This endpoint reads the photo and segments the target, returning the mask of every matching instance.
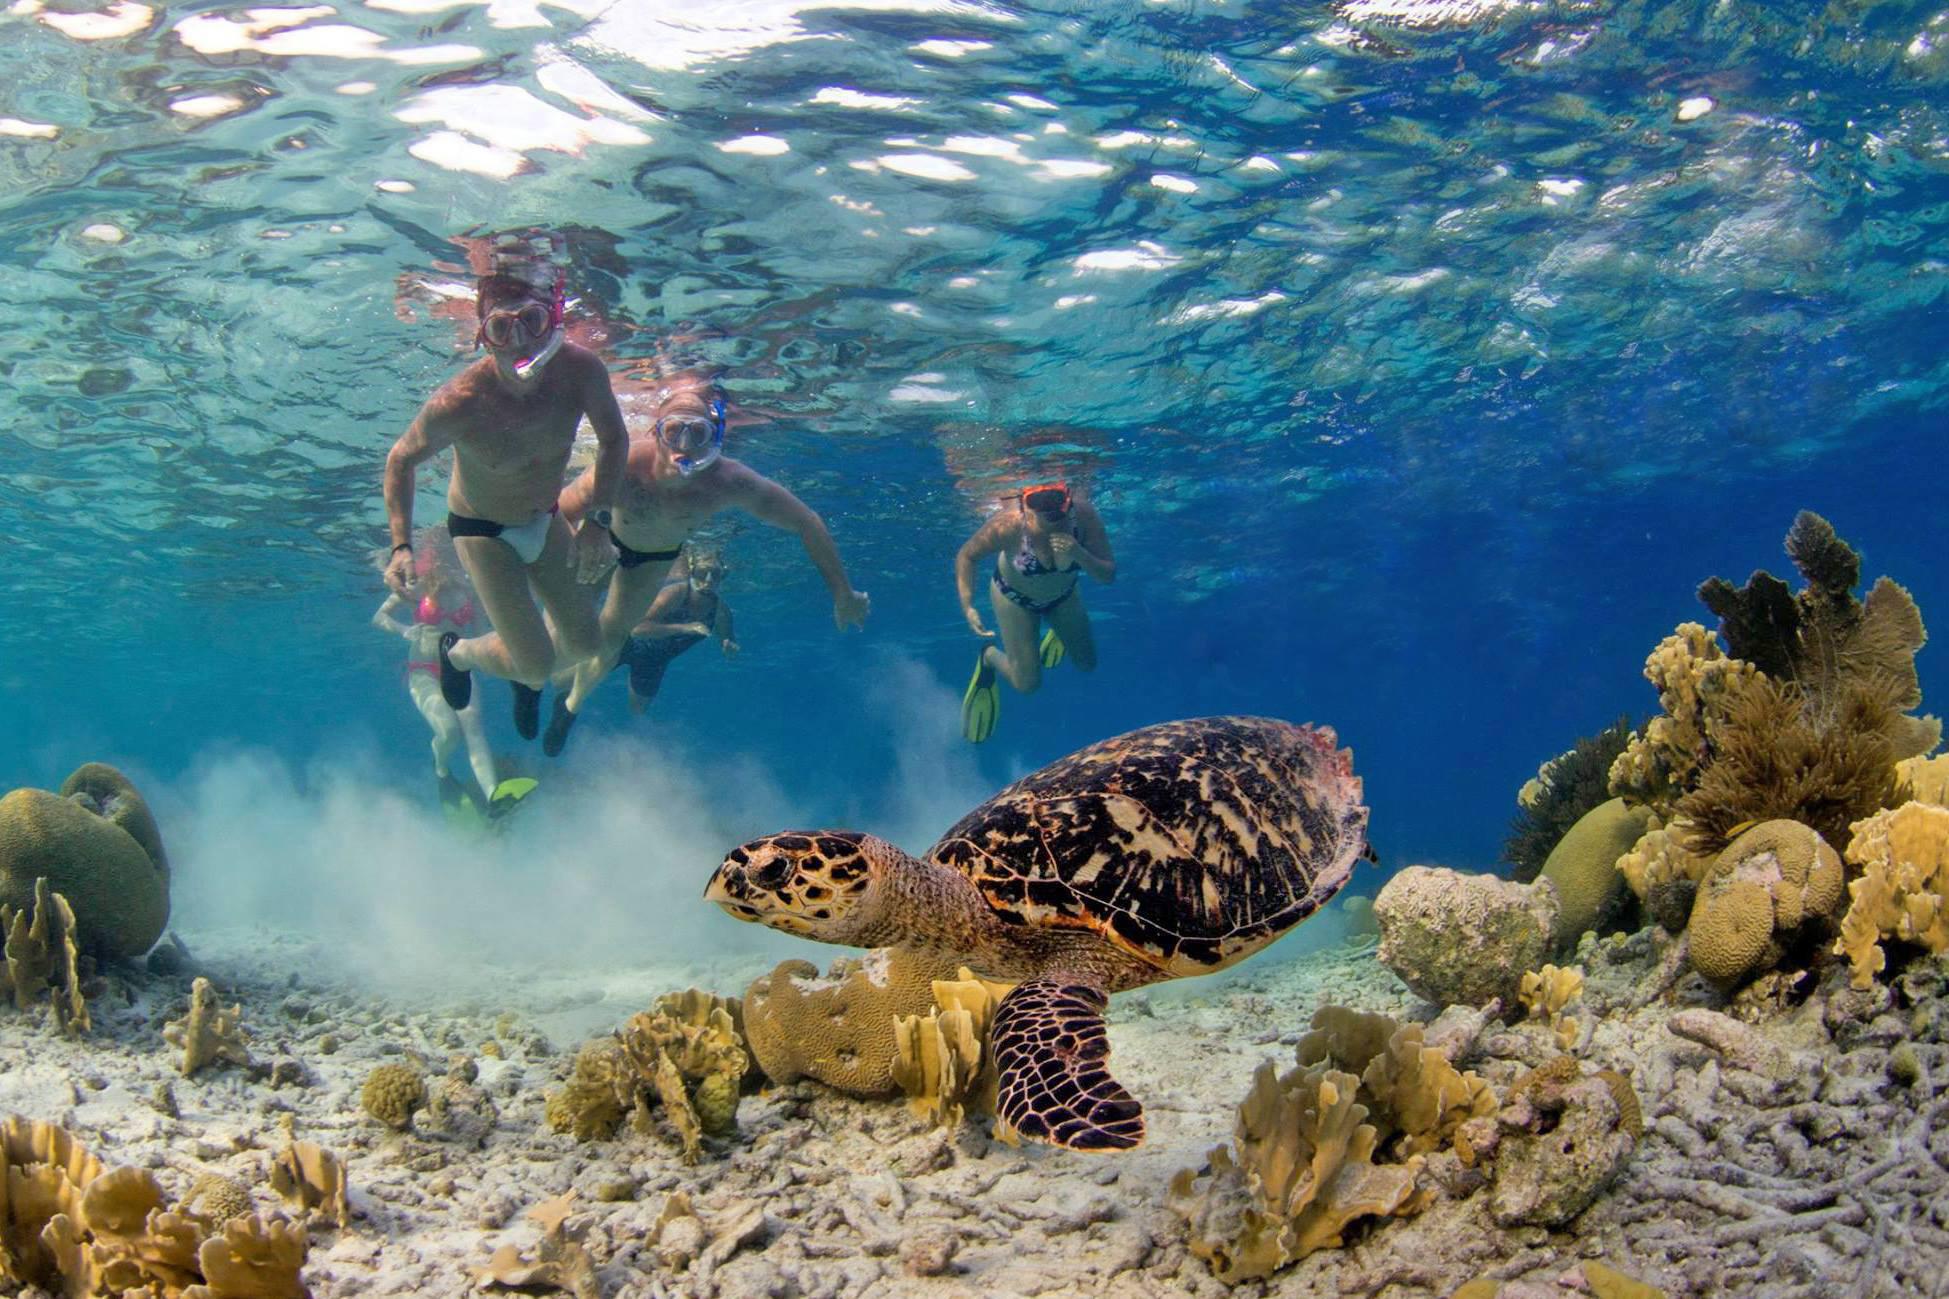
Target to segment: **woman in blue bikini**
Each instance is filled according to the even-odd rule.
[[[1102,520],[1091,504],[1072,494],[1067,484],[1058,482],[1023,488],[1015,504],[992,517],[958,550],[956,578],[962,611],[971,630],[979,637],[994,640],[974,604],[982,561],[991,553],[998,558],[988,585],[1000,643],[983,646],[963,701],[963,732],[970,741],[980,743],[991,735],[999,710],[998,677],[1005,677],[1018,692],[1028,694],[1039,688],[1042,670],[1068,659],[1085,672],[1096,667],[1096,652],[1088,616],[1078,588],[1083,573],[1100,583],[1114,582],[1116,565]]]

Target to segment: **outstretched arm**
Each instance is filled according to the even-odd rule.
[[[587,368],[584,377],[584,409],[598,441],[597,455],[584,489],[580,478],[562,496],[574,494],[572,519],[576,521],[576,567],[579,581],[594,582],[616,556],[612,540],[606,529],[586,526],[585,517],[601,513],[603,518],[619,496],[629,453],[629,438],[605,363],[592,353],[583,353]]]
[[[684,580],[668,580],[656,596],[645,616],[632,631],[635,636],[648,640],[669,638],[699,633],[696,621],[682,617],[689,584]]]
[[[735,636],[731,607],[720,598],[717,612],[712,631],[719,640],[722,651],[727,658],[738,652],[739,646]]]
[[[797,534],[807,554],[828,586],[833,602],[835,623],[842,629],[862,626],[871,606],[869,597],[853,588],[830,533],[822,519],[786,488],[740,465],[741,473],[734,491],[734,503],[754,517],[770,525]]]
[[[397,594],[404,594],[413,570],[411,543],[416,472],[419,465],[454,442],[460,430],[458,421],[451,415],[454,402],[449,386],[445,386],[431,397],[390,451],[384,471],[383,492],[393,550],[384,575],[387,585]]]

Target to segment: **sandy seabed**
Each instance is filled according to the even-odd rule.
[[[281,1209],[267,1174],[289,1131],[338,1153],[350,1173],[351,1226],[313,1223],[305,1279],[315,1297],[489,1294],[473,1273],[502,1245],[532,1253],[543,1230],[526,1211],[573,1190],[568,1230],[596,1262],[600,1294],[616,1299],[668,1296],[1217,1296],[1228,1292],[1187,1248],[1185,1225],[1167,1205],[1167,1182],[1230,1137],[1234,1110],[1262,1060],[1286,1067],[1317,1006],[1329,1002],[1421,1022],[1436,1016],[1360,946],[1320,950],[1115,998],[1110,1012],[1114,1072],[1147,1106],[1151,1135],[1138,1151],[1109,1157],[995,1143],[975,1121],[952,1133],[928,1127],[900,1102],[857,1102],[806,1082],[746,1096],[737,1134],[688,1167],[667,1130],[584,1144],[549,1131],[542,1110],[582,1042],[687,985],[736,994],[763,967],[752,961],[544,973],[482,964],[459,992],[400,979],[382,991],[341,971],[331,951],[292,934],[252,930],[185,935],[200,971],[241,1011],[258,1067],[214,1066],[185,1079],[161,1028],[187,1008],[190,976],[109,973],[92,1007],[94,1033],[70,1042],[22,1014],[0,1013],[0,1112],[68,1126],[104,1164],[150,1167],[173,1197],[210,1172],[248,1186],[259,1210]],[[1675,1296],[1843,1296],[1872,1299],[1949,1294],[1949,961],[1921,962],[1867,994],[1848,990],[1841,972],[1785,1008],[1727,1007],[1694,976],[1671,980],[1672,952],[1657,930],[1585,947],[1586,1011],[1598,1018],[1581,1052],[1586,1067],[1626,1071],[1643,1105],[1645,1134],[1605,1194],[1563,1229],[1495,1226],[1483,1190],[1467,1194],[1451,1153],[1434,1157],[1428,1172],[1449,1190],[1417,1217],[1375,1221],[1270,1279],[1231,1288],[1238,1295],[1445,1295],[1478,1276],[1500,1281],[1502,1299],[1586,1294],[1579,1261],[1598,1258]],[[402,1135],[378,1125],[359,1106],[366,1074],[387,1061],[473,1078]],[[1461,1064],[1501,1087],[1557,1051],[1545,1029],[1455,1018],[1443,1017]],[[681,1191],[705,1228],[684,1258],[651,1243],[658,1216]],[[1709,1014],[1684,1036],[1670,1022],[1685,1009]]]

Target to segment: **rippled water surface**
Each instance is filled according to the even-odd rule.
[[[534,221],[567,231],[573,291],[623,374],[669,358],[720,365],[740,411],[735,451],[788,482],[825,514],[876,606],[874,636],[930,660],[957,691],[964,652],[947,565],[985,503],[1031,474],[1087,480],[1109,516],[1126,574],[1095,603],[1131,640],[1116,698],[1153,671],[1191,707],[1200,681],[1308,679],[1302,702],[1395,694],[1388,716],[1455,740],[1456,664],[1543,697],[1536,730],[1593,729],[1644,693],[1635,665],[1709,572],[1772,565],[1794,507],[1820,507],[1923,601],[1938,583],[1941,434],[1949,360],[1949,15],[1937,4],[1670,2],[1097,3],[1039,7],[962,2],[449,4],[426,0],[236,8],[16,0],[0,19],[0,256],[14,309],[0,314],[0,525],[9,576],[0,645],[15,710],[57,728],[47,696],[123,687],[134,659],[154,696],[204,688],[209,636],[225,637],[228,690],[274,701],[292,664],[334,690],[366,669],[382,455],[472,332],[436,308],[458,282],[455,235]],[[736,556],[752,622],[771,618],[778,671],[825,671],[830,649],[792,546],[752,541]],[[1602,687],[1567,679],[1587,654],[1604,659]]]

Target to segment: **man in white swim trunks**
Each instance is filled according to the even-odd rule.
[[[394,549],[384,579],[403,595],[413,577],[412,522],[416,469],[448,445],[455,449],[446,523],[494,631],[460,641],[451,631],[440,639],[438,656],[442,696],[457,710],[472,698],[471,672],[477,669],[514,682],[516,727],[529,739],[538,732],[540,689],[556,665],[588,659],[600,649],[596,612],[577,572],[593,579],[615,554],[604,522],[619,489],[628,455],[628,438],[607,368],[597,355],[563,339],[564,284],[555,236],[530,233],[498,236],[477,287],[478,343],[488,352],[435,392],[391,450],[385,469],[384,496]],[[599,444],[589,490],[588,521],[572,532],[556,503],[578,425],[586,414]],[[553,637],[534,598],[538,596],[555,628]]]
[[[600,618],[600,656],[576,665],[572,691],[556,705],[578,713],[589,690],[613,667],[634,626],[643,619],[691,533],[719,510],[739,510],[773,527],[794,533],[830,591],[834,624],[842,631],[862,628],[871,607],[868,595],[853,588],[824,520],[787,489],[722,453],[725,413],[723,398],[709,379],[688,374],[665,381],[657,396],[653,426],[632,442],[611,516],[595,508],[605,488],[599,465],[563,489],[559,502],[562,516],[579,521],[594,518],[612,534],[618,558]]]

